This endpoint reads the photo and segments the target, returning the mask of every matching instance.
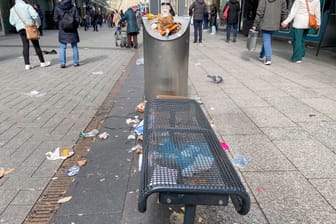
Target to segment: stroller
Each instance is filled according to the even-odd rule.
[[[115,43],[116,47],[121,46],[119,47],[123,47],[122,48],[127,46],[127,28],[126,23],[122,23],[121,25],[121,29],[120,31],[116,31],[115,34]]]

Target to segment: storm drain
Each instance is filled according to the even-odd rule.
[[[27,216],[23,224],[43,224],[50,223],[53,217],[58,209],[60,205],[58,202],[61,198],[65,197],[68,189],[70,185],[75,179],[75,177],[70,177],[66,176],[66,171],[80,160],[85,159],[90,147],[95,140],[95,139],[79,139],[75,146],[73,150],[76,152],[72,157],[64,161],[53,178],[51,180],[30,212]],[[86,129],[86,130],[91,130],[95,128],[99,130],[104,121],[109,114],[112,109],[112,106],[115,99],[127,77],[131,66],[135,64],[135,60],[138,54],[136,53],[133,57],[130,62],[126,68],[122,70],[122,74],[98,110],[94,117],[90,122]]]

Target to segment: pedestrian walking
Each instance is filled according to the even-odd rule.
[[[236,0],[229,0],[224,7],[223,12],[224,14],[225,10],[228,10],[227,16],[226,21],[227,19],[226,36],[226,41],[228,44],[230,40],[231,28],[233,29],[233,38],[232,42],[236,42],[236,40],[238,32],[238,20],[240,8],[239,2]]]
[[[288,16],[281,24],[282,28],[286,28],[291,21],[294,20],[292,27],[293,39],[292,43],[293,49],[293,53],[291,57],[291,60],[296,63],[301,63],[303,58],[305,55],[305,47],[304,38],[307,34],[309,30],[309,13],[314,14],[317,20],[317,24],[320,25],[321,18],[320,11],[320,0],[295,0]],[[309,12],[307,7],[307,6],[309,7]]]
[[[121,17],[117,9],[116,8],[114,14],[113,19],[113,23],[114,23],[116,28],[115,32],[115,36],[116,35],[118,31],[120,35],[121,29],[121,24],[120,26],[119,22],[121,19]]]
[[[44,15],[41,9],[39,4],[34,4],[33,6],[36,11],[38,14],[40,18],[41,22],[41,24],[38,29],[39,29],[40,35],[41,36],[43,36],[43,29]]]
[[[263,60],[265,65],[271,65],[272,61],[272,50],[271,43],[272,35],[275,31],[279,30],[281,22],[287,17],[288,13],[286,0],[259,0],[258,6],[255,19],[252,28],[254,31],[258,27],[261,31],[262,35],[263,43],[259,57],[259,60]]]
[[[206,4],[205,4],[203,0],[195,0],[191,5],[189,8],[189,16],[193,16],[194,34],[194,39],[193,43],[197,43],[197,41],[200,43],[202,43],[202,26],[204,15],[204,14],[207,10]]]
[[[211,7],[210,18],[211,35],[215,35],[216,34],[217,26],[217,8],[215,3],[213,3]]]
[[[139,32],[139,28],[137,24],[136,16],[134,11],[137,10],[130,7],[129,7],[119,22],[119,24],[124,23],[122,22],[127,21],[127,35],[128,39],[127,46],[125,47],[129,48],[131,47],[138,48],[137,36]]]
[[[204,31],[208,31],[209,27],[209,13],[207,9],[206,12],[204,14],[204,19],[203,17],[204,24],[203,22],[204,26],[203,24]]]
[[[10,10],[10,14],[9,21],[11,25],[15,27],[21,38],[23,46],[23,56],[26,70],[30,70],[32,67],[30,63],[29,54],[29,41],[26,35],[25,24],[30,25],[37,25],[38,27],[42,24],[39,16],[35,9],[31,5],[27,4],[22,0],[15,0],[15,4]],[[45,61],[40,47],[39,40],[31,40],[35,50],[40,62],[40,67],[46,67],[50,65],[50,61]]]
[[[72,48],[73,58],[73,66],[79,66],[79,54],[77,45],[79,41],[78,26],[79,26],[80,18],[77,8],[72,4],[72,0],[60,0],[56,5],[54,12],[54,20],[58,26],[59,31],[58,33],[58,37],[60,45],[60,49],[59,60],[61,69],[66,67],[66,52],[67,44],[70,43]]]
[[[91,18],[91,24],[93,27],[93,32],[96,32],[94,31],[98,32],[98,13],[94,7],[93,7],[90,14]]]

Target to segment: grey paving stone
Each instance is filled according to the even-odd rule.
[[[33,189],[38,190],[43,190],[45,187],[47,183],[49,183],[50,178],[30,177],[22,178],[22,176],[18,175],[13,175],[13,172],[11,176],[8,176],[8,178],[5,183],[1,186],[0,190],[29,190]]]
[[[228,153],[232,154],[232,158],[236,158],[239,154],[243,156],[250,159],[246,167],[241,170],[246,171],[254,171],[277,170],[295,170],[295,168],[279,150],[272,144],[270,140],[263,135],[233,135],[231,136],[225,136],[224,140],[228,145],[230,149]]]
[[[219,134],[224,135],[247,134],[259,134],[261,133],[259,128],[243,113],[221,113],[220,108],[213,110],[209,111],[210,116],[213,118],[213,121],[216,125],[216,129],[218,130]]]
[[[336,153],[336,122],[320,122],[318,123],[300,123],[301,126],[308,132],[316,138],[323,144],[325,145]]]
[[[1,215],[0,219],[0,223],[11,224],[15,224],[22,223],[30,210],[32,206],[30,205],[9,205],[6,209]]]
[[[317,110],[323,113],[324,113],[335,120],[336,118],[336,102],[333,100],[332,100],[325,98],[313,98],[309,99],[303,99],[304,102]]]
[[[317,191],[319,191],[328,202],[332,205],[335,210],[336,208],[336,194],[335,196],[336,188],[336,179],[310,179],[309,181],[316,187]]]
[[[255,94],[254,95],[242,96],[243,95],[231,96],[231,97],[239,107],[243,108],[248,107],[266,107],[270,105],[264,100],[260,97]]]
[[[251,205],[250,212],[246,215],[243,216],[237,213],[232,204],[230,203],[228,206],[224,207],[218,207],[217,210],[217,222],[215,223],[222,224],[267,224],[269,223],[266,218],[259,206],[255,203],[251,203]]]
[[[299,172],[244,172],[244,176],[246,177],[248,183],[251,187],[263,212],[266,216],[269,222],[274,224],[283,223],[305,223],[309,224],[322,223],[328,223],[332,224],[335,223],[336,217],[335,209],[330,206],[325,199],[321,197],[319,193],[315,189]]]
[[[246,113],[255,124],[259,127],[285,127],[296,126],[295,123],[294,123],[287,118],[281,113],[275,109],[271,107],[262,107],[258,108],[247,108],[244,110]]]
[[[319,112],[314,112],[312,113],[286,113],[286,116],[292,121],[296,123],[305,122],[318,122],[333,121],[333,119],[327,115]]]
[[[275,107],[276,109],[285,114],[290,113],[294,113],[309,114],[318,113],[318,111],[299,100],[291,96],[286,96],[284,97],[275,97],[267,98],[266,101],[271,105]]]
[[[31,205],[35,204],[35,203],[41,194],[43,192],[40,190],[31,189],[29,190],[20,190],[11,203],[13,205]]]
[[[298,139],[300,140],[311,139],[312,137],[306,130],[300,127],[277,127],[275,128],[261,128],[262,132],[266,135],[267,135],[270,140],[294,140]]]
[[[13,200],[18,193],[18,190],[0,190],[0,213],[1,215],[11,201]],[[1,187],[1,183],[0,185]]]
[[[272,141],[285,155],[303,175],[307,178],[336,178],[336,154],[317,141],[311,140],[305,139],[307,140],[299,140],[285,141],[287,140],[279,141]],[[306,162],[309,161],[309,163]]]

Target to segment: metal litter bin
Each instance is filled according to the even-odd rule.
[[[174,17],[174,22],[180,23],[181,27],[179,31],[173,34],[167,36],[163,36],[151,28],[152,24],[157,22],[157,19],[148,20],[147,17],[142,17],[144,30],[143,32],[144,58],[144,95],[147,100],[154,98],[158,95],[167,95],[188,96],[188,72],[189,50],[190,17],[186,16],[184,17]]]

